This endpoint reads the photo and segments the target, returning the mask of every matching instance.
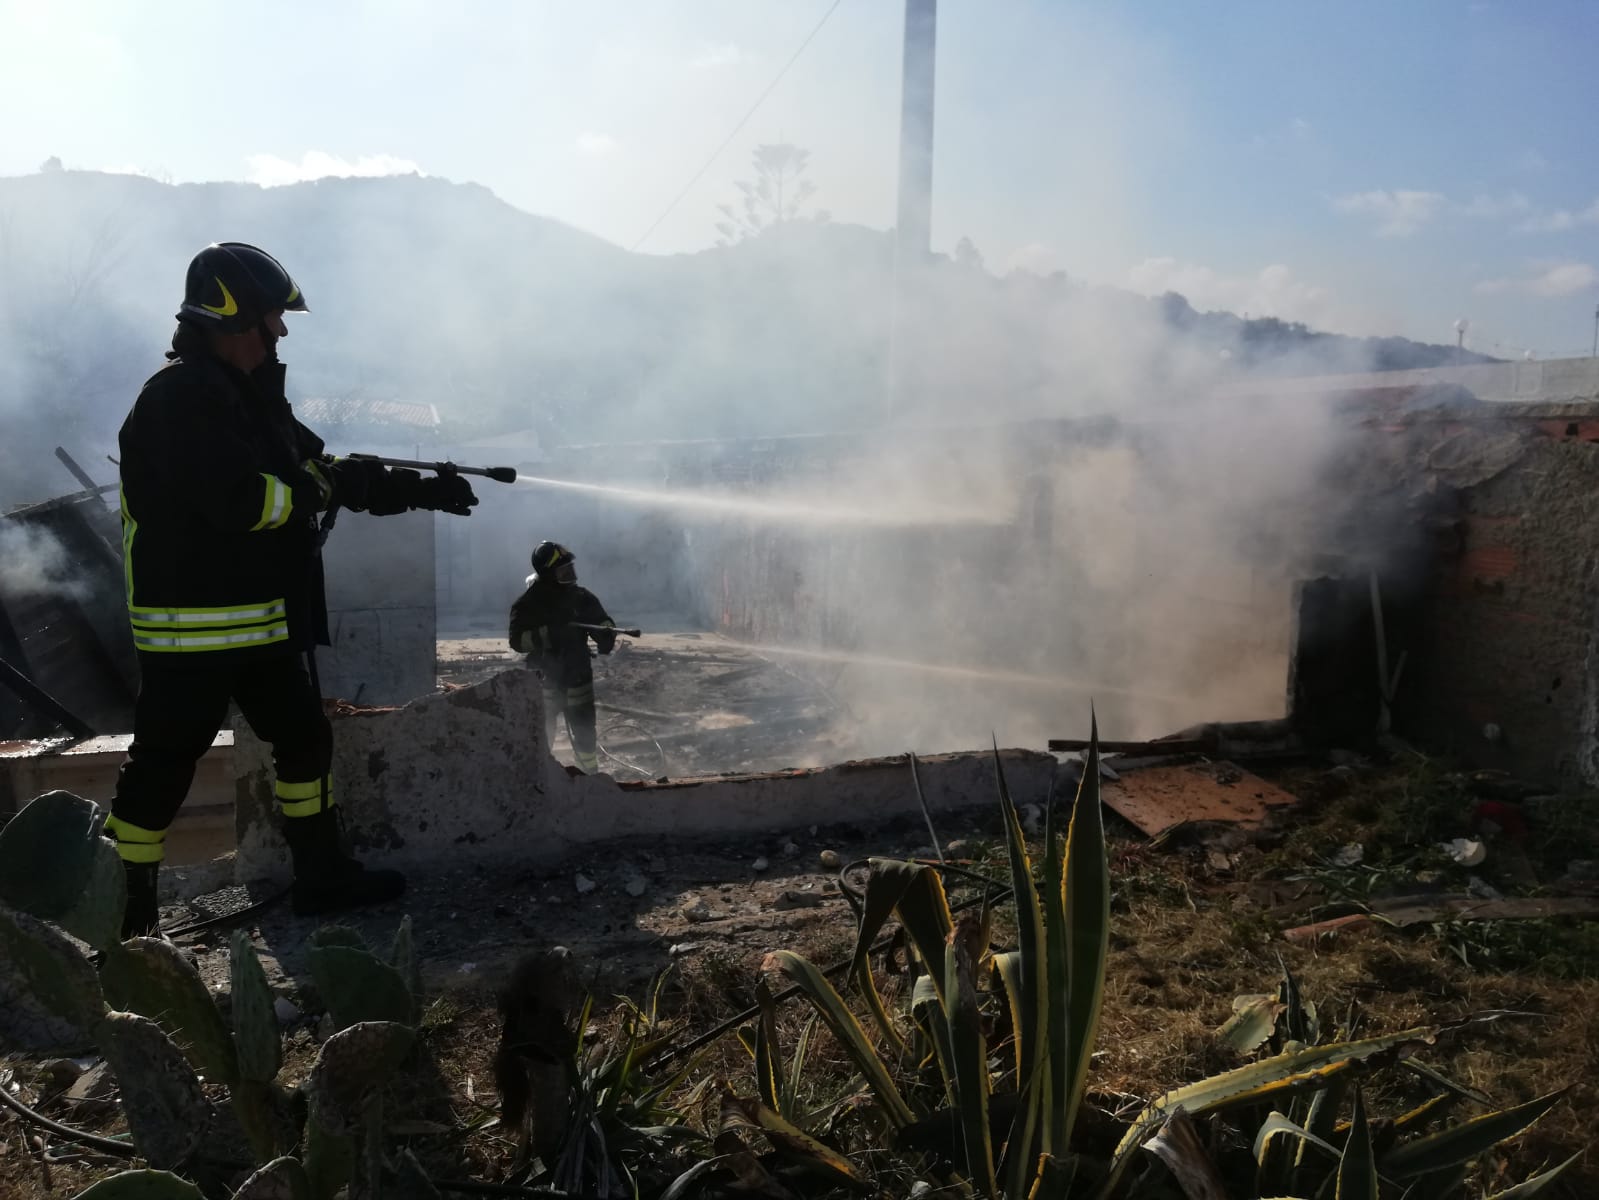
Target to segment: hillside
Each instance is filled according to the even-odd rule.
[[[48,450],[61,443],[91,464],[114,449],[116,427],[142,380],[160,364],[188,257],[210,239],[256,241],[284,259],[305,289],[314,313],[294,320],[282,355],[290,363],[291,396],[363,396],[435,403],[451,436],[480,436],[533,427],[553,441],[762,434],[870,425],[880,420],[889,329],[891,236],[845,224],[793,224],[737,246],[669,257],[632,254],[575,228],[510,207],[483,187],[428,178],[334,179],[274,189],[228,183],[171,186],[137,176],[62,171],[0,179],[0,405],[8,435],[0,455],[0,506],[49,495],[68,482]],[[1454,360],[1455,348],[1337,337],[1278,322],[1196,312],[1179,296],[1154,300],[1056,277],[996,276],[941,258],[918,306],[903,321],[909,419],[998,418],[1173,401],[1223,372],[1245,369],[1299,373],[1426,366]]]

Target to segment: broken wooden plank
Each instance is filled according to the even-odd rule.
[[[1403,897],[1371,904],[1367,913],[1350,914],[1289,929],[1282,934],[1285,939],[1298,942],[1311,942],[1326,934],[1367,930],[1380,924],[1389,924],[1403,928],[1446,921],[1530,920],[1556,918],[1599,919],[1599,897],[1533,897],[1488,899],[1456,895],[1436,897]]]
[[[1198,764],[1150,767],[1128,772],[1115,782],[1101,782],[1102,802],[1147,835],[1155,838],[1185,824],[1200,822],[1224,823],[1242,829],[1258,829],[1272,811],[1298,803],[1295,796],[1230,763],[1212,762]]]

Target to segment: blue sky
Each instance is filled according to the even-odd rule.
[[[1197,306],[1279,315],[1333,329],[1451,341],[1456,318],[1470,319],[1469,344],[1505,355],[1588,352],[1599,295],[1599,157],[1592,153],[1599,114],[1599,5],[1568,0],[1471,3],[1047,2],[1043,0],[942,0],[940,12],[933,242],[942,250],[968,235],[993,269],[1061,270],[1095,282],[1186,293]],[[253,8],[174,0],[157,5],[101,0],[0,0],[0,175],[29,172],[53,154],[72,167],[140,170],[177,181],[235,179],[274,183],[328,172],[411,170],[485,184],[509,202],[634,246],[825,14],[833,0],[460,0],[287,0]],[[756,144],[786,139],[810,148],[818,203],[836,218],[884,228],[893,222],[901,5],[898,0],[845,0],[738,137],[640,248],[664,254],[712,244],[717,204],[731,199]]]

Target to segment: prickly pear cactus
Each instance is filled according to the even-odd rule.
[[[407,914],[399,925],[390,953],[390,963],[403,979],[408,989],[411,1000],[411,1012],[407,1023],[413,1026],[420,1026],[423,1007],[423,991],[419,959],[416,952],[411,918]]]
[[[409,1149],[401,1149],[395,1163],[395,1177],[392,1183],[383,1190],[387,1200],[442,1200],[441,1194],[424,1172],[419,1162]]]
[[[260,960],[247,933],[237,929],[232,936],[230,960],[231,1005],[238,1072],[242,1079],[268,1082],[275,1078],[282,1062],[280,1035],[273,996]]]
[[[101,834],[102,812],[94,803],[64,791],[54,791],[35,798],[0,830],[0,901],[16,910],[51,921],[97,949],[106,949],[119,939],[126,894],[125,873],[112,842]]]
[[[308,959],[312,977],[336,1027],[344,1029],[362,1022],[395,1022],[403,1025],[412,1023],[414,1004],[410,989],[400,973],[368,951],[344,945],[328,945],[309,950]]]
[[[293,1157],[281,1157],[265,1165],[250,1176],[233,1196],[233,1200],[311,1200],[311,1184],[302,1164]]]
[[[355,1173],[356,1153],[353,1138],[329,1132],[318,1118],[317,1106],[313,1100],[305,1135],[304,1168],[309,1182],[312,1200],[334,1200],[342,1188],[351,1182]]]
[[[348,1137],[358,1132],[366,1103],[400,1066],[414,1041],[415,1032],[400,1022],[362,1022],[333,1035],[322,1047],[305,1086],[317,1121],[327,1132]]]
[[[194,1067],[213,1081],[233,1085],[238,1079],[238,1058],[231,1035],[194,966],[174,945],[156,938],[135,938],[109,951],[101,970],[101,981],[111,1006],[151,1018],[182,1048]]]
[[[74,1053],[89,1049],[94,1043],[94,1029],[106,1009],[99,981],[87,959],[62,933],[40,919],[0,906],[0,1047],[35,1052]]]
[[[343,946],[365,950],[367,946],[361,934],[354,928],[341,925],[326,925],[318,928],[310,936],[308,940],[312,947]]]
[[[77,1195],[73,1200],[203,1200],[203,1194],[195,1185],[168,1172],[153,1170],[130,1170],[101,1180]]]
[[[124,1110],[135,1147],[152,1166],[161,1169],[176,1168],[186,1162],[200,1143],[210,1124],[212,1111],[195,1074],[182,1052],[155,1022],[133,1013],[110,1011],[97,1027],[96,1035],[118,1081]]]

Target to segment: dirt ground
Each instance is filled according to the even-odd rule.
[[[1157,844],[1112,820],[1113,933],[1107,992],[1083,1136],[1107,1140],[1144,1099],[1241,1061],[1215,1037],[1239,994],[1271,990],[1285,965],[1323,1013],[1370,1035],[1492,1011],[1510,1014],[1442,1040],[1425,1061],[1501,1108],[1568,1085],[1571,1095],[1527,1134],[1479,1163],[1474,1196],[1501,1188],[1588,1147],[1588,1116],[1599,1096],[1599,925],[1552,920],[1345,930],[1305,944],[1284,940],[1282,931],[1388,892],[1492,887],[1523,896],[1572,891],[1594,852],[1595,806],[1577,798],[1545,803],[1524,837],[1487,839],[1487,862],[1462,868],[1433,848],[1439,839],[1480,833],[1473,778],[1415,759],[1379,767],[1294,769],[1275,778],[1303,801],[1264,835],[1247,840],[1183,830]],[[662,1006],[668,1026],[690,1036],[751,1004],[763,957],[774,948],[798,949],[823,964],[848,955],[854,923],[821,854],[923,856],[931,849],[925,827],[916,821],[876,827],[798,828],[773,837],[721,844],[610,846],[548,873],[495,874],[466,867],[417,878],[404,902],[351,921],[376,945],[387,944],[403,912],[414,918],[429,994],[424,1078],[408,1081],[395,1115],[413,1148],[437,1179],[503,1180],[514,1145],[495,1125],[491,1059],[499,1034],[494,995],[520,955],[564,945],[595,1003],[594,1033],[604,1036],[618,995],[642,999],[654,974],[669,967]],[[299,1013],[288,1024],[291,1082],[316,1052],[319,1004],[305,974],[302,947],[311,927],[278,905],[248,925],[277,985]],[[71,1195],[107,1167],[54,1143],[49,1191],[31,1129],[0,1113],[0,1196]],[[980,867],[999,867],[998,822],[986,805],[938,828],[947,852]],[[21,1095],[60,1119],[115,1130],[115,1114],[90,1117],[51,1101],[38,1064],[11,1062]],[[733,1037],[710,1046],[698,1075],[749,1084],[750,1059]],[[224,935],[183,938],[209,980],[226,979]],[[1546,1194],[1571,1198],[1599,1195],[1599,1164],[1584,1160]],[[1394,1117],[1426,1093],[1415,1084],[1390,1086],[1368,1098],[1379,1113]],[[234,909],[248,898],[226,891],[166,914],[167,923]],[[816,1071],[844,1070],[838,1050],[825,1039],[814,1057]],[[791,1004],[783,1025],[796,1029],[804,1014]]]
[[[594,658],[596,704],[603,769],[620,779],[756,771],[820,765],[856,756],[847,715],[821,681],[780,661],[754,654],[670,614],[655,614],[639,639],[620,637],[612,654]],[[503,635],[481,627],[446,631],[439,641],[439,678],[447,684],[472,684],[504,670],[521,668],[524,659],[507,648]],[[559,724],[554,752],[562,762],[572,762],[565,726]]]

